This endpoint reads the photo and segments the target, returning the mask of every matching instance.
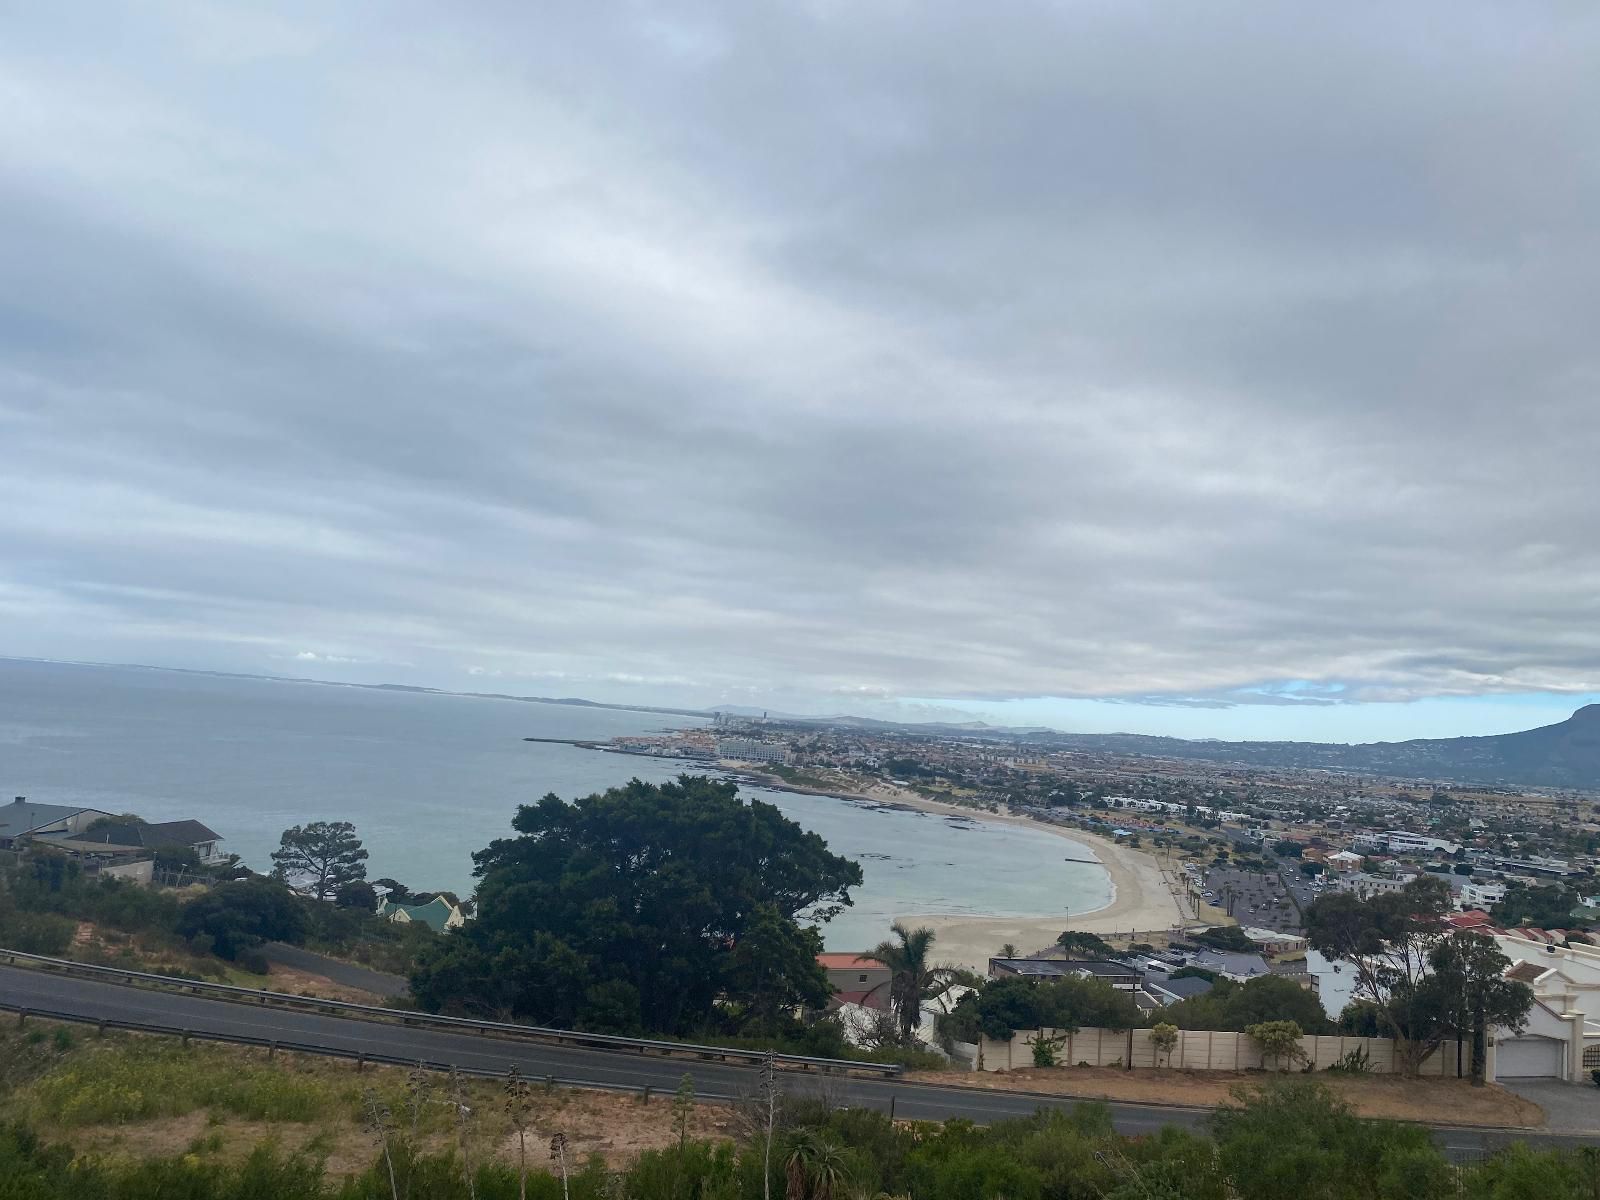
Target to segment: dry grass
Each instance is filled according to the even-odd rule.
[[[371,1164],[377,1148],[363,1121],[363,1098],[371,1092],[388,1111],[395,1129],[431,1152],[455,1149],[459,1134],[449,1077],[425,1072],[416,1090],[403,1069],[369,1067],[358,1073],[352,1063],[280,1051],[270,1063],[263,1050],[198,1043],[185,1050],[171,1039],[113,1034],[101,1040],[84,1028],[31,1020],[26,1030],[0,1032],[0,1062],[14,1069],[0,1072],[0,1118],[21,1117],[49,1142],[69,1145],[79,1152],[115,1158],[189,1153],[226,1162],[242,1161],[254,1146],[270,1138],[286,1150],[307,1149],[326,1158],[328,1173],[345,1177]],[[670,1096],[658,1095],[647,1105],[632,1095],[545,1088],[535,1080],[531,1087],[528,1140],[531,1155],[541,1156],[553,1133],[564,1132],[578,1161],[596,1153],[614,1167],[626,1164],[642,1151],[674,1145],[678,1137]],[[497,1080],[463,1079],[468,1146],[473,1159],[516,1161],[518,1136],[505,1106],[506,1090]],[[160,1115],[102,1119],[69,1102],[85,1081],[154,1074],[158,1066],[166,1082],[159,1107],[135,1107],[127,1111]],[[210,1086],[187,1089],[198,1078],[220,1087],[259,1079],[313,1098],[301,1119],[261,1120],[242,1115],[228,1103],[203,1103]],[[689,1137],[716,1141],[732,1137],[733,1113],[725,1106],[695,1105],[688,1122]],[[69,1045],[58,1041],[57,1029],[65,1029]]]
[[[1232,1088],[1262,1084],[1265,1072],[1200,1071],[1066,1067],[1018,1069],[1006,1072],[915,1072],[906,1077],[911,1080],[999,1090],[1026,1091],[1095,1099],[1215,1107],[1230,1103]],[[1324,1072],[1314,1076],[1364,1117],[1417,1121],[1430,1124],[1530,1128],[1544,1124],[1544,1112],[1538,1105],[1497,1086],[1475,1087],[1465,1080],[1336,1075]]]

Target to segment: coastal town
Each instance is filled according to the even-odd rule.
[[[1490,936],[1537,996],[1538,1030],[1500,1043],[1500,1071],[1579,1079],[1600,1063],[1600,926],[1600,796],[1574,789],[1488,787],[1196,760],[1051,750],[999,732],[882,730],[723,715],[711,727],[618,738],[594,748],[711,765],[766,787],[1042,827],[1088,847],[1113,881],[1113,899],[1104,908],[1052,918],[909,916],[906,921],[934,930],[943,960],[991,979],[1089,977],[1111,980],[1147,1012],[1207,992],[1218,978],[1240,983],[1271,974],[1323,996],[1335,1014],[1349,996],[1350,977],[1308,949],[1304,914],[1318,897],[1343,893],[1362,899],[1400,892],[1419,878],[1434,877],[1449,891],[1447,927]],[[872,1005],[879,993],[859,978],[848,1002]],[[1083,944],[1100,946],[1099,958],[1080,953]]]

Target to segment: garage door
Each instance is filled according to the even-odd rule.
[[[1535,1077],[1562,1077],[1564,1044],[1558,1040],[1536,1037],[1523,1037],[1499,1043],[1496,1054],[1496,1076],[1502,1078]]]

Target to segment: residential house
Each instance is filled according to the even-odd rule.
[[[1337,891],[1352,892],[1362,899],[1389,892],[1399,892],[1410,879],[1361,873],[1345,876],[1337,881]]]
[[[459,906],[450,903],[442,896],[436,896],[426,904],[406,905],[396,903],[386,898],[381,901],[377,914],[397,923],[420,922],[441,933],[447,930],[461,927],[466,920]]]
[[[1214,985],[1212,981],[1196,976],[1187,976],[1175,979],[1152,972],[1143,976],[1142,989],[1164,1006],[1173,1004],[1209,992]]]
[[[203,864],[222,862],[226,857],[219,848],[222,837],[197,820],[180,820],[167,822],[104,822],[91,829],[31,834],[29,838],[79,856],[122,857],[173,847],[192,849]]]
[[[1504,882],[1496,880],[1476,881],[1470,879],[1462,883],[1458,895],[1462,910],[1487,909],[1505,899],[1506,889]]]
[[[1517,1034],[1499,1030],[1490,1051],[1492,1078],[1553,1077],[1576,1083],[1588,1081],[1590,1071],[1600,1067],[1600,948],[1580,945],[1565,946],[1541,939],[1534,931],[1517,931],[1494,935],[1498,949],[1514,961],[1506,974],[1531,986],[1536,999],[1526,1027]]]
[[[32,802],[19,795],[8,805],[0,806],[0,848],[13,848],[22,840],[32,836],[50,833],[79,833],[96,820],[114,815],[104,811],[77,805],[55,805]]]
[[[830,952],[817,955],[817,961],[824,968],[833,997],[830,1005],[856,1004],[879,1011],[887,1011],[890,1007],[890,987],[892,973],[889,967],[875,958],[848,952]]]
[[[1126,963],[1097,960],[1073,960],[1030,958],[990,958],[989,963],[989,978],[1022,977],[1037,979],[1054,980],[1071,977],[1101,979],[1119,990],[1134,991],[1138,989],[1142,972]]]
[[[1241,932],[1258,946],[1269,959],[1304,957],[1308,949],[1308,941],[1304,936],[1292,933],[1255,927],[1243,927]]]
[[[1348,873],[1359,870],[1364,860],[1363,855],[1347,850],[1343,850],[1327,855],[1325,862],[1328,869],[1335,872]]]
[[[1263,955],[1239,952],[1219,951],[1207,949],[1191,955],[1188,964],[1240,983],[1271,973],[1271,969]]]

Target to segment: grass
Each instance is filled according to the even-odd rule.
[[[82,1156],[130,1161],[182,1154],[237,1165],[264,1142],[323,1161],[332,1178],[366,1171],[375,1150],[362,1111],[369,1094],[426,1153],[449,1151],[457,1145],[458,1129],[450,1079],[442,1074],[369,1067],[359,1073],[350,1062],[282,1051],[269,1060],[264,1050],[200,1043],[185,1047],[174,1038],[112,1032],[98,1038],[91,1028],[31,1019],[24,1029],[0,1028],[0,1121],[21,1120],[52,1142],[66,1144]],[[647,1106],[634,1096],[545,1087],[532,1079],[530,1147],[544,1145],[557,1130],[567,1135],[577,1162],[594,1153],[620,1166],[644,1150],[676,1145],[677,1133],[670,1097],[660,1096]],[[514,1161],[516,1141],[502,1082],[463,1078],[462,1099],[471,1114],[466,1136],[474,1161]],[[696,1105],[690,1124],[691,1138],[726,1139],[730,1113],[721,1106]]]
[[[19,1098],[28,1114],[68,1127],[121,1123],[182,1115],[201,1108],[257,1121],[307,1122],[319,1119],[347,1099],[321,1079],[273,1064],[225,1061],[201,1048],[184,1049],[181,1044],[152,1040],[118,1038],[84,1044],[77,1053],[69,1053],[24,1089]]]

